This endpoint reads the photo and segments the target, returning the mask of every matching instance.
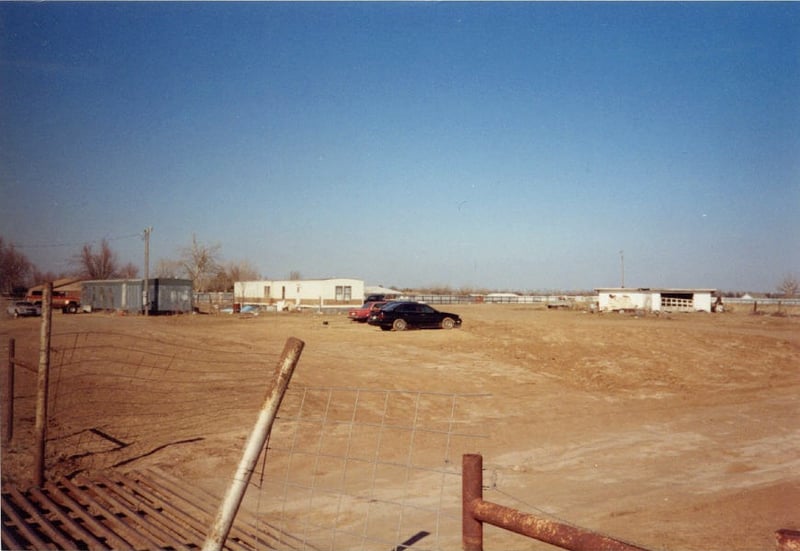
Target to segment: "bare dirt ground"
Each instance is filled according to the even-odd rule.
[[[755,315],[744,311],[719,314],[628,315],[546,310],[535,306],[509,305],[443,306],[465,318],[462,329],[390,332],[348,321],[346,315],[274,314],[252,317],[199,315],[155,318],[113,316],[109,314],[53,315],[54,332],[114,332],[110,344],[122,334],[212,348],[262,353],[273,364],[288,337],[295,336],[307,343],[292,384],[452,393],[488,393],[471,421],[476,432],[489,435],[475,452],[483,453],[486,483],[504,491],[485,498],[516,507],[542,513],[652,549],[774,549],[774,530],[800,526],[800,316]],[[235,468],[247,430],[251,427],[265,387],[249,383],[243,385],[236,415],[221,415],[205,429],[213,436],[155,452],[126,467],[157,466],[181,479],[219,494]],[[2,484],[29,485],[32,412],[20,412],[14,445],[2,447]],[[35,358],[40,324],[38,319],[0,320],[0,348],[13,336],[20,356]],[[486,528],[487,549],[545,549],[551,547]],[[165,420],[149,432],[155,442],[193,434]],[[18,408],[30,408],[36,380],[23,374],[17,380]],[[200,410],[216,407],[217,388],[204,400],[182,402]]]

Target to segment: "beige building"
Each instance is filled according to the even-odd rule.
[[[269,280],[234,282],[234,302],[241,304],[276,304],[280,302],[287,305],[354,304],[362,304],[364,297],[364,284],[363,280],[345,278],[331,278],[327,279],[297,280]]]

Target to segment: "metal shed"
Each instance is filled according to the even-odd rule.
[[[84,307],[93,310],[109,310],[144,313],[144,279],[124,279],[122,280],[102,280],[84,281],[82,287],[81,303]],[[148,279],[149,314],[174,313],[188,313],[192,311],[192,289],[193,285],[191,280],[167,278]]]

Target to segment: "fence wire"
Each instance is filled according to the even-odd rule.
[[[283,533],[289,533],[299,538],[306,549],[406,549],[430,550],[459,548],[461,536],[461,455],[475,449],[484,437],[469,422],[469,412],[490,396],[485,394],[453,394],[395,390],[373,390],[350,388],[292,388],[287,395],[269,441],[257,482],[258,517],[267,519]]]
[[[169,447],[229,435],[233,431],[245,432],[252,423],[252,413],[257,410],[279,354],[250,350],[245,346],[224,351],[171,337],[168,342],[151,335],[144,338],[126,333],[59,333],[52,336],[46,469],[50,476],[67,475],[82,471],[122,466]],[[35,395],[22,392],[15,407],[20,411],[33,411]],[[24,377],[35,380],[35,374],[23,372]]]
[[[461,455],[478,451],[485,436],[472,422],[487,405],[488,394],[459,394],[332,387],[307,387],[291,384],[284,399],[266,449],[249,488],[246,505],[263,525],[265,537],[285,537],[275,548],[312,549],[399,549],[431,550],[459,548],[461,533]],[[48,479],[90,471],[139,466],[137,461],[171,447],[211,440],[243,442],[256,417],[279,356],[279,351],[268,352],[226,342],[226,350],[170,336],[168,341],[157,336],[105,332],[56,334],[52,336],[46,471]],[[35,372],[18,369],[17,412],[35,411]],[[36,366],[35,351],[21,348],[20,359]],[[239,445],[227,447],[231,465],[239,460]],[[235,472],[208,473],[207,478],[231,478]],[[30,430],[20,432],[18,438],[32,438]],[[33,415],[19,415],[31,426]],[[335,365],[335,355],[326,359]]]

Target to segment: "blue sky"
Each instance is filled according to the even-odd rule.
[[[434,285],[518,290],[579,289],[620,285],[623,250],[626,286],[712,287],[727,290],[773,291],[786,274],[800,274],[800,3],[453,3],[133,3],[0,3],[0,232],[42,270],[63,271],[84,243],[108,239],[121,260],[143,267],[142,229],[152,225],[151,260],[175,258],[193,239],[219,247],[223,261],[249,260],[265,277],[280,279],[297,270],[305,277],[357,277],[369,283],[408,287]]]

